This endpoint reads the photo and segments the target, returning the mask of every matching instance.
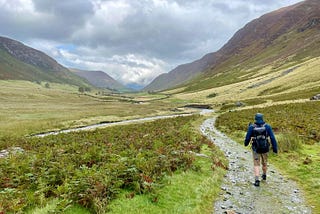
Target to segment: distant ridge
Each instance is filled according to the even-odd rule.
[[[4,37],[0,37],[0,79],[7,80],[17,80],[40,81],[45,81],[68,84],[80,86],[90,86],[89,82],[79,77],[71,72],[66,68],[60,64],[55,60],[44,53],[40,51],[33,48],[27,46],[22,43],[12,39]]]
[[[219,73],[232,72],[237,72],[244,69],[251,69],[258,66],[262,67],[268,65],[279,66],[282,64],[292,61],[302,60],[307,57],[315,57],[320,55],[320,4],[319,0],[307,0],[291,6],[280,9],[264,15],[250,22],[234,34],[234,35],[221,49],[216,52],[208,54],[196,61],[179,66],[168,73],[160,75],[144,88],[145,91],[158,91],[176,87],[183,84],[189,88],[185,90],[205,89],[212,87],[209,80]]]
[[[77,69],[73,68],[69,68],[70,71],[81,77],[86,79],[87,80],[93,85],[99,88],[104,88],[112,90],[121,91],[127,91],[130,89],[128,89],[120,83],[114,79],[106,73],[102,71],[90,71]]]

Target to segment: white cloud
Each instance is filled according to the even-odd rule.
[[[0,34],[19,40],[45,52],[67,66],[77,66],[82,69],[97,70],[103,70],[116,79],[124,83],[134,82],[145,85],[162,72],[167,72],[178,64],[192,61],[201,57],[205,54],[217,50],[239,29],[251,20],[278,8],[298,2],[298,0],[285,0],[281,1],[275,0],[264,1],[256,0],[234,0],[230,1],[220,0],[134,0],[65,0],[61,1],[43,0],[0,0]]]

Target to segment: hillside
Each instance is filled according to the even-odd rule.
[[[85,80],[79,77],[71,72],[66,68],[61,65],[55,60],[42,52],[27,46],[17,41],[4,37],[0,37],[0,80],[17,80],[40,81],[45,81],[75,85],[80,86],[89,86],[90,84]]]
[[[161,74],[142,90],[147,91],[154,91],[167,89],[181,84],[182,83],[192,79],[199,75],[200,72],[205,70],[209,68],[214,62],[215,64],[215,58],[212,56],[215,55],[211,53],[206,55],[202,58],[191,63],[180,65],[168,73]]]
[[[319,33],[320,25],[320,5],[318,0],[308,0],[303,2],[284,8],[275,11],[264,15],[259,18],[252,21],[239,30],[221,49],[216,52],[208,54],[200,60],[180,66],[166,74],[161,75],[145,88],[147,90],[162,90],[174,87],[189,82],[186,87],[185,91],[191,91],[207,89],[214,87],[242,81],[247,79],[258,70],[272,65],[273,69],[270,73],[278,69],[287,67],[292,63],[302,62],[308,59],[315,57],[320,56],[320,37]],[[194,80],[190,84],[190,79]]]
[[[89,71],[71,68],[69,70],[76,74],[77,75],[87,80],[93,85],[99,88],[105,88],[118,91],[127,91],[130,89],[128,89],[120,83],[115,80],[110,76],[104,72],[102,71]]]

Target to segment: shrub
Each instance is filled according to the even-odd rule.
[[[155,187],[161,186],[163,177],[177,170],[183,170],[194,169],[194,153],[198,153],[205,140],[193,131],[191,123],[197,116],[190,117],[180,117],[172,119],[165,119],[143,124],[134,124],[120,127],[118,126],[86,132],[77,132],[37,138],[17,139],[16,144],[25,149],[25,153],[0,159],[0,189],[5,189],[0,192],[0,212],[21,212],[31,206],[42,206],[53,199],[61,201],[57,209],[62,210],[70,204],[77,204],[87,208],[94,212],[98,213],[106,209],[109,202],[117,197],[118,193],[125,189],[131,191],[133,195],[147,193],[155,194]],[[9,145],[6,141],[2,146]],[[0,142],[7,140],[3,138]]]
[[[219,94],[215,93],[212,93],[208,95],[207,98],[213,98],[217,96]]]

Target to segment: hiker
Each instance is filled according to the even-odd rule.
[[[252,144],[253,158],[254,166],[255,186],[260,186],[260,182],[259,178],[260,174],[259,167],[260,169],[260,161],[262,165],[262,179],[266,181],[267,175],[267,162],[268,154],[270,147],[269,138],[271,139],[272,149],[274,153],[278,153],[277,146],[277,142],[275,138],[274,134],[270,125],[264,122],[263,118],[263,114],[257,113],[255,116],[255,120],[254,125],[250,123],[248,129],[245,140],[244,145],[248,146],[252,138]]]

